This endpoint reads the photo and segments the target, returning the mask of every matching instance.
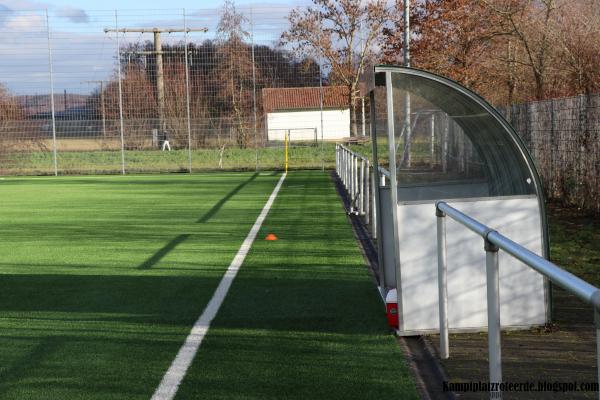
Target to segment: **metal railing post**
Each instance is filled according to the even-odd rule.
[[[351,186],[350,195],[350,212],[353,213],[354,211],[354,203],[356,187],[355,186],[356,164],[356,160],[354,154],[350,152],[351,163],[350,161],[351,166],[350,173],[350,188]]]
[[[365,177],[365,183],[364,187],[365,197],[364,195],[365,203],[365,225],[370,225],[371,211],[372,203],[370,197],[371,195],[370,190],[371,186],[370,179],[371,178],[370,171],[370,164],[368,159],[366,160]]]
[[[338,150],[339,168],[339,173],[340,177],[342,180],[343,182],[343,149],[340,145]]]
[[[372,232],[372,236],[375,240],[378,237],[377,232],[377,212],[376,193],[375,191],[379,189],[375,187],[376,183],[375,174],[379,172],[376,171],[377,166],[374,165],[371,172],[371,193],[372,197],[371,200],[372,208],[371,206],[372,214],[371,218]]]
[[[484,246],[486,253],[487,308],[488,318],[488,346],[489,368],[489,381],[492,386],[490,389],[490,399],[501,399],[502,395],[499,386],[502,381],[501,350],[500,300],[499,297],[499,269],[498,254],[499,248],[487,239],[488,232],[484,241]]]
[[[600,312],[595,306],[594,309],[594,316],[596,332],[597,355],[597,366],[598,382],[600,382]],[[600,400],[600,391],[598,397]]]
[[[344,187],[346,187],[345,174],[345,170],[346,166],[345,161],[345,150],[342,146],[340,152],[340,157],[341,167],[340,165],[341,172],[341,176]]]
[[[345,186],[348,193],[350,193],[349,178],[350,169],[349,160],[350,162],[348,150],[344,148],[344,160],[345,168],[344,166],[345,178]]]
[[[361,157],[360,162],[360,166],[359,187],[359,215],[363,216],[364,214],[364,205],[365,207],[364,197],[365,189],[364,191],[365,183],[364,185],[365,175],[365,165],[364,158]]]
[[[437,244],[438,266],[438,286],[439,308],[440,349],[440,357],[446,360],[449,356],[449,347],[447,307],[447,257],[446,234],[446,215],[436,207],[437,231]]]
[[[338,145],[336,142],[335,149],[335,170],[337,175],[339,176],[338,161]]]
[[[338,175],[339,175],[342,182],[343,184],[343,149],[340,144],[338,157],[339,159],[339,164]]]

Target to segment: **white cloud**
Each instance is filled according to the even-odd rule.
[[[5,30],[22,32],[27,31],[27,32],[38,31],[44,28],[46,23],[45,18],[41,15],[37,13],[24,13],[22,14],[14,15],[10,18],[8,18],[4,23]]]
[[[48,7],[48,3],[32,0],[0,0],[0,6],[16,11],[21,10],[32,10],[36,9],[40,10]]]
[[[67,19],[71,22],[76,23],[88,23],[90,19],[88,15],[84,10],[68,6],[64,6],[59,8],[56,13],[57,16]]]

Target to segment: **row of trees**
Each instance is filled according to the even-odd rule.
[[[480,93],[497,105],[506,105],[518,102],[596,92],[600,91],[600,0],[427,0],[422,2],[413,2],[412,12],[412,55],[414,66],[449,76]],[[403,28],[402,20],[396,17],[394,26],[385,30],[383,37],[384,59],[389,62],[398,61],[398,53],[404,44],[401,33]]]
[[[600,91],[600,0],[411,0],[411,50],[412,66],[448,76],[473,89],[495,104],[499,105]],[[403,0],[398,0],[390,7],[387,2],[376,0],[365,2],[358,0],[312,0],[312,5],[294,10],[289,16],[290,29],[281,36],[298,54],[315,54],[325,59],[330,66],[332,82],[348,85],[351,89],[351,103],[356,104],[358,78],[368,62],[402,63],[403,35]]]

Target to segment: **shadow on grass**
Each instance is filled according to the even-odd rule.
[[[162,248],[141,264],[138,267],[138,269],[150,269],[180,244],[189,238],[191,234],[182,234],[177,236],[169,242]],[[259,173],[255,173],[248,179],[241,183],[222,198],[210,209],[201,217],[195,222],[200,223],[206,223],[234,196],[247,185],[254,181],[258,174]]]
[[[138,266],[138,269],[148,269],[156,264],[164,257],[173,250],[174,250],[177,245],[183,242],[189,238],[190,234],[183,234],[177,236],[149,258],[143,263]]]
[[[254,173],[249,179],[241,183],[220,200],[208,211],[201,217],[196,221],[199,223],[205,223],[211,218],[234,196],[242,189],[247,185],[253,181],[258,175],[258,173]]]

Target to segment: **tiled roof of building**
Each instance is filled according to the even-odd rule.
[[[321,88],[317,87],[300,87],[296,88],[268,88],[262,89],[263,103],[264,111],[268,112],[288,110],[296,110],[319,109],[320,105]],[[345,86],[328,86],[323,88],[323,102],[324,108],[349,108],[349,89]]]

